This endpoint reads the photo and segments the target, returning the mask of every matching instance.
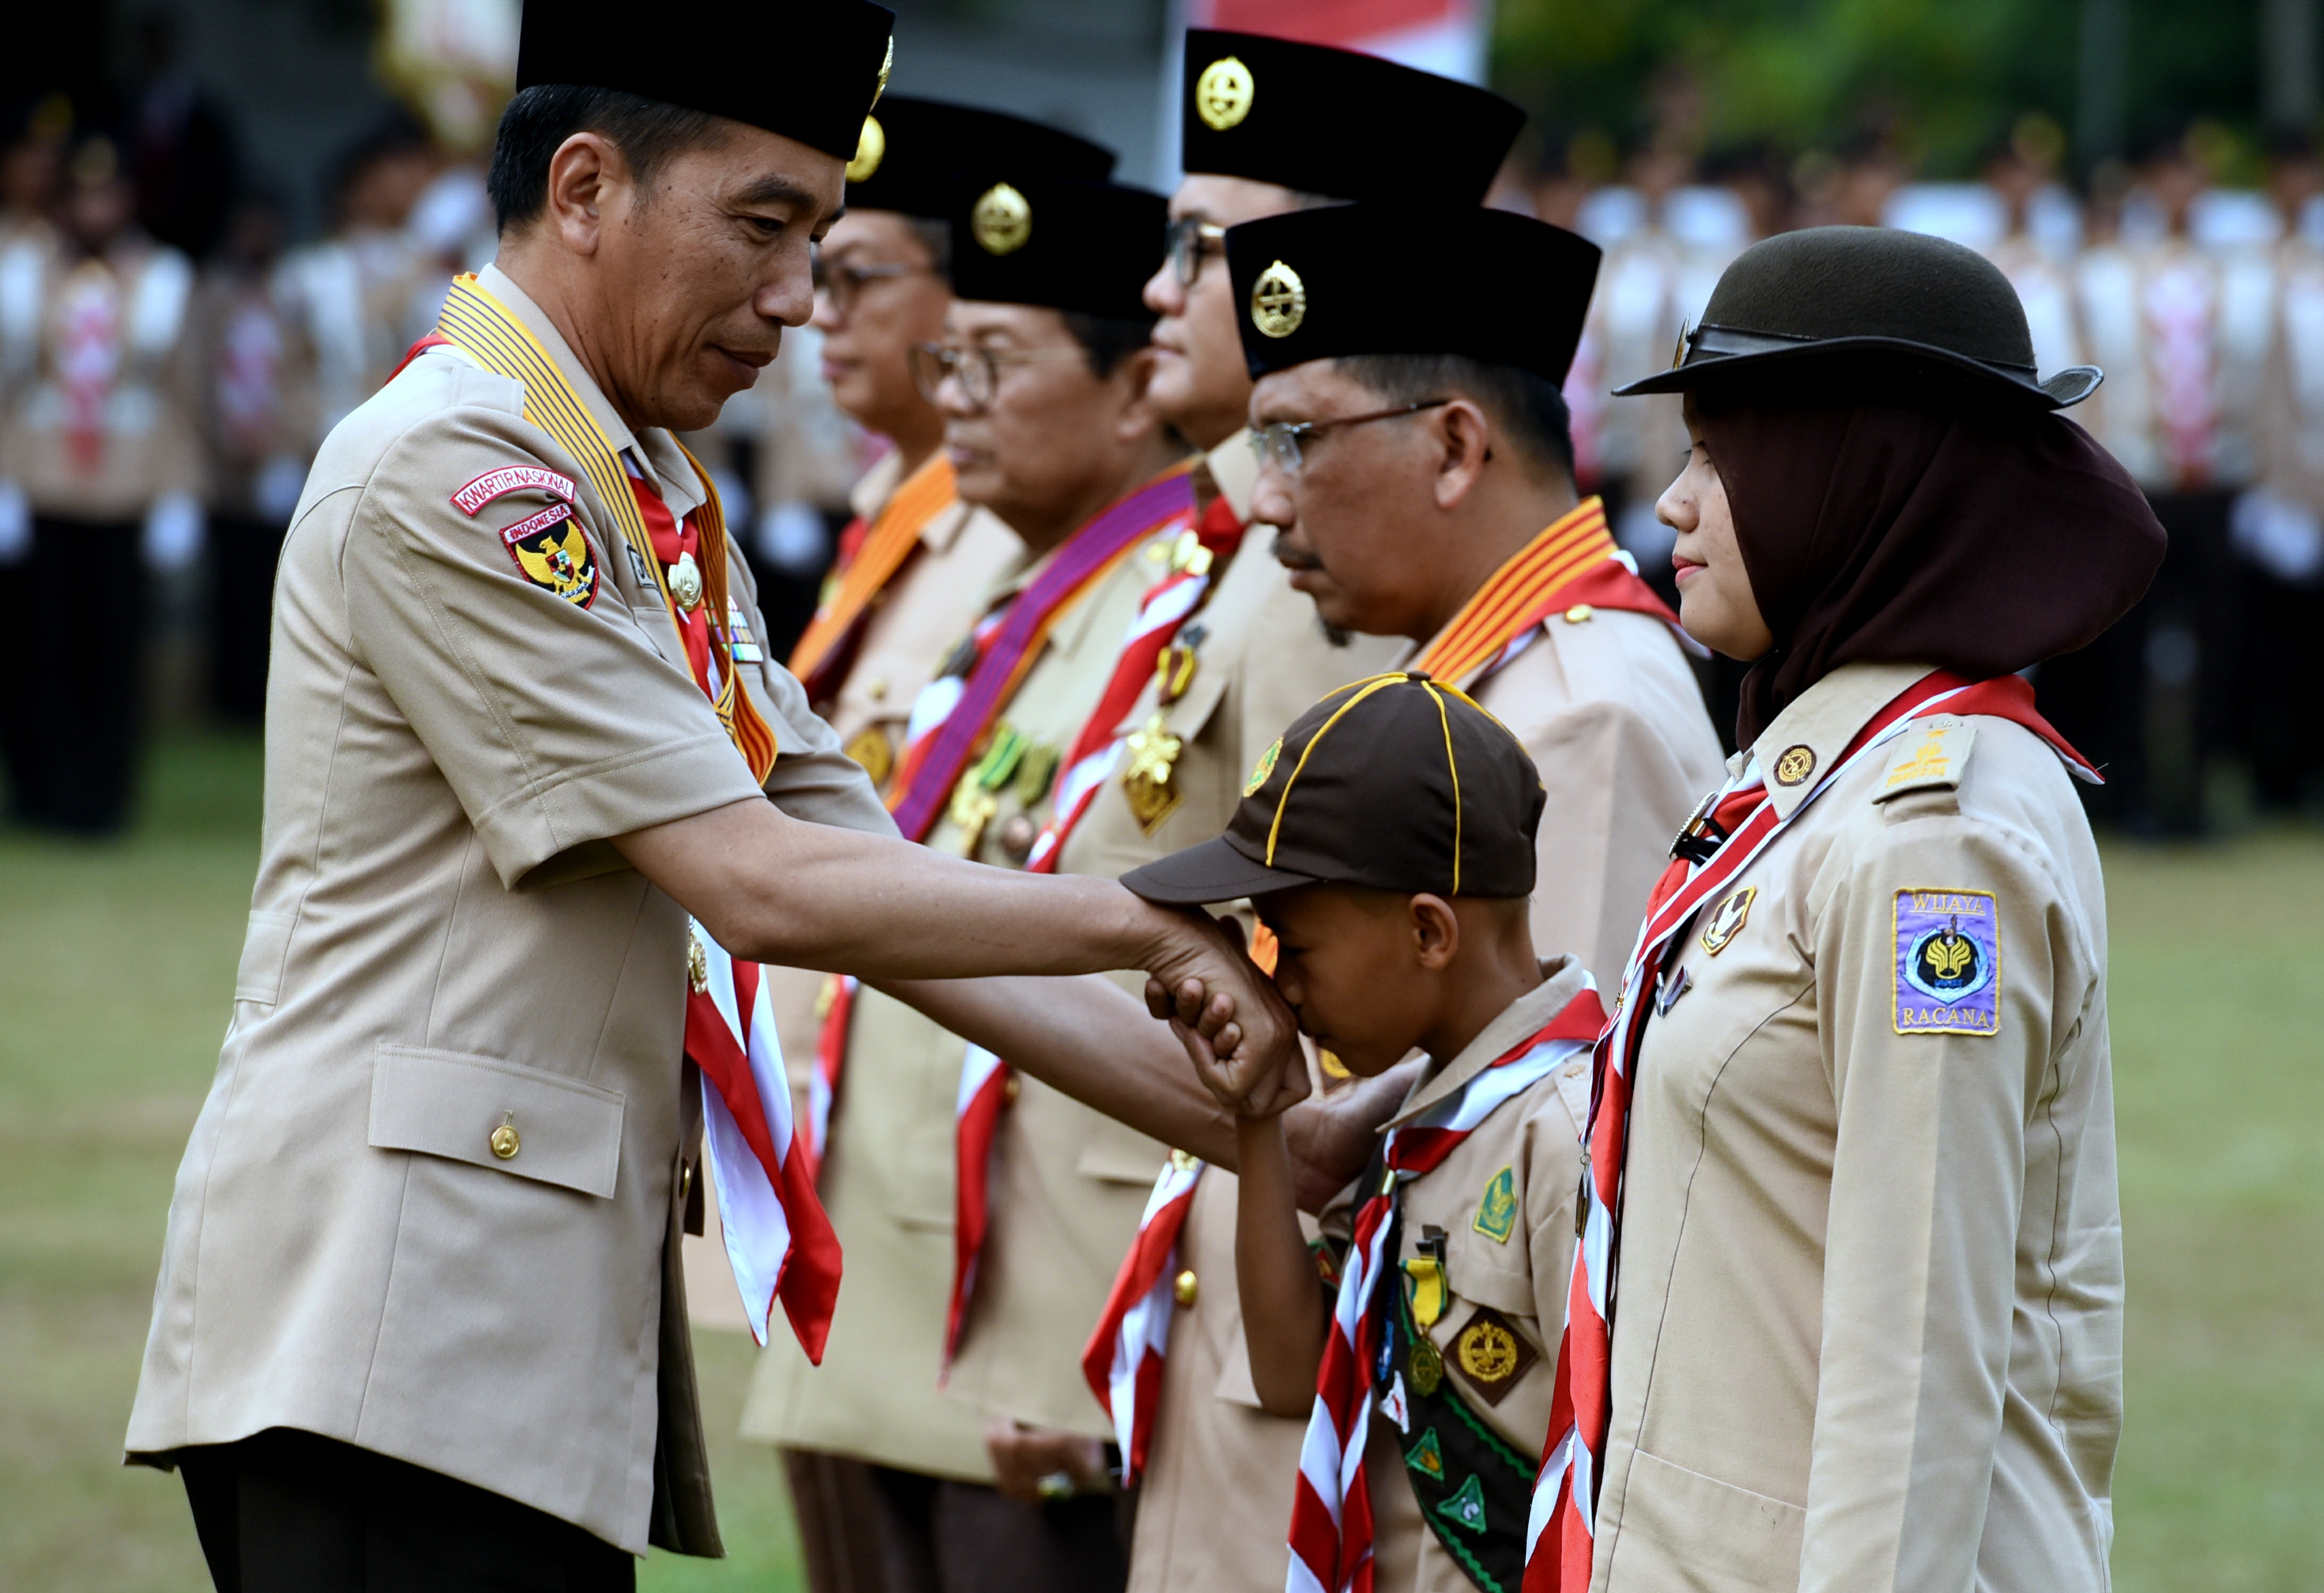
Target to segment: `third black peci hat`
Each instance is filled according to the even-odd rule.
[[[1225,244],[1244,351],[1252,378],[1317,359],[1379,354],[1453,355],[1521,368],[1562,384],[1578,345],[1601,256],[1598,246],[1561,228],[1512,213],[1480,208],[1430,215],[1418,222],[1402,207],[1354,205],[1304,209],[1230,227]]]
[[[1123,319],[1152,321],[1141,294],[1159,256],[1168,206],[1158,193],[1112,183],[1056,181],[1018,171],[956,181],[946,218],[952,228],[954,291],[963,299],[1025,304]]]
[[[1375,199],[1427,206],[1480,204],[1526,118],[1521,108],[1482,88],[1358,52],[1250,33],[1194,28],[1185,34],[1182,99],[1182,169],[1187,173],[1237,177],[1341,200]]]
[[[1531,895],[1536,874],[1536,836],[1546,798],[1537,769],[1516,736],[1465,695],[1424,674],[1398,671],[1340,687],[1302,714],[1262,756],[1223,834],[1123,875],[1121,883],[1147,900],[1184,905],[1214,904],[1321,881],[1395,891],[1509,899]]]
[[[965,174],[990,171],[1019,171],[1056,180],[1102,182],[1111,175],[1117,158],[1110,149],[1065,131],[1001,112],[917,97],[888,96],[864,119],[855,154],[846,170],[849,208],[886,210],[928,219],[945,219],[953,202],[957,180]]]

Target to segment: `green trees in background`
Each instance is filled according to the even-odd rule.
[[[2203,118],[2236,135],[2223,156],[2232,166],[2248,166],[2259,145],[2261,9],[2278,0],[1496,0],[1495,84],[1533,110],[1552,159],[1568,150],[1584,165],[1642,141],[1657,126],[1702,150],[1768,143],[1793,153],[1878,140],[1933,177],[1970,175],[1980,155],[2025,112],[2037,111],[2068,132],[2081,129],[2071,160],[2082,169],[2159,124]]]

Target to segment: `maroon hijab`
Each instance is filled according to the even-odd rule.
[[[1976,678],[1996,677],[2090,643],[2144,594],[2163,556],[2165,534],[2128,474],[2078,426],[2056,416],[2008,411],[1982,417],[1872,403],[1748,405],[1706,392],[1698,396],[1700,429],[1727,492],[1744,566],[1775,646],[1744,681],[1738,739],[1748,747],[1782,709],[1837,667],[1854,661],[1923,662]]]

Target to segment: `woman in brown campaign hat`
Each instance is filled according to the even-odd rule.
[[[2105,993],[2106,926],[2098,859],[2072,782],[2098,777],[2037,714],[2020,670],[2097,638],[2140,596],[2161,558],[2163,536],[2126,474],[2059,410],[2089,395],[2098,372],[2036,373],[2021,306],[2004,277],[1969,250],[1914,235],[1835,226],[1773,238],[1738,258],[1669,371],[1623,391],[1684,392],[1693,448],[1657,509],[1674,528],[1683,626],[1712,649],[1749,663],[1731,772],[1674,843],[1598,1057],[1581,1245],[1562,1366],[1573,1418],[1544,1458],[1528,1589],[2104,1588],[2120,1404],[2121,1263]]]

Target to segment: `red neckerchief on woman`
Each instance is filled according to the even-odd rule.
[[[1318,1377],[1315,1400],[1302,1450],[1288,1541],[1293,1561],[1286,1588],[1321,1588],[1326,1593],[1370,1593],[1375,1518],[1364,1462],[1384,1313],[1374,1306],[1379,1284],[1397,1268],[1385,1246],[1401,1185],[1436,1168],[1494,1111],[1554,1073],[1603,1028],[1605,1017],[1595,986],[1587,984],[1557,1014],[1469,1080],[1458,1091],[1413,1121],[1388,1131],[1381,1148],[1379,1174],[1357,1209]],[[1402,1398],[1398,1381],[1385,1391],[1391,1401]]]
[[[1610,1331],[1619,1249],[1621,1183],[1627,1153],[1634,1066],[1654,1005],[1652,999],[1670,944],[1702,906],[1750,864],[1861,755],[1886,742],[1914,720],[1935,714],[2006,718],[2042,735],[2078,777],[2095,784],[2100,777],[2035,711],[2031,686],[2015,675],[1973,683],[1941,669],[1921,678],[1878,711],[1786,818],[1778,815],[1756,758],[1702,803],[1674,845],[1674,859],[1653,891],[1645,922],[1627,965],[1613,1017],[1596,1044],[1592,1105],[1584,1140],[1584,1200],[1546,1446],[1530,1511],[1524,1593],[1584,1593],[1590,1584],[1597,1501],[1609,1417]]]

